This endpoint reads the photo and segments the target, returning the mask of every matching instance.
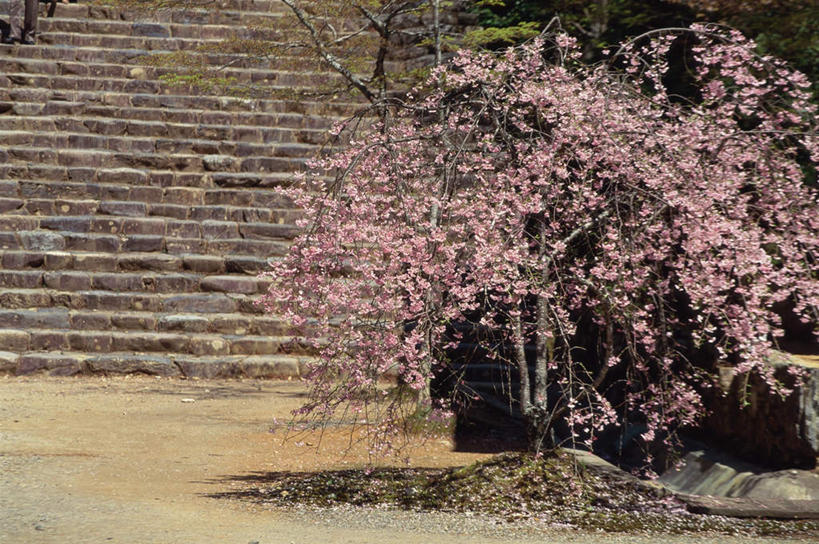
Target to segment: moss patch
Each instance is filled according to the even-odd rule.
[[[562,453],[553,456],[536,458],[527,454],[506,454],[464,467],[443,469],[405,468],[384,468],[314,472],[273,472],[232,479],[239,490],[213,495],[217,497],[249,500],[256,503],[288,508],[304,505],[323,508],[345,505],[477,514],[511,522],[526,520],[565,525],[584,530],[615,532],[664,533],[714,533],[757,536],[819,536],[819,522],[748,519],[731,519],[718,516],[697,515],[687,512],[683,503],[665,490],[578,465],[572,456]]]

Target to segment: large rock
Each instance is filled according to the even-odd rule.
[[[819,357],[798,357],[779,354],[769,363],[775,366],[775,378],[795,391],[785,398],[777,394],[758,376],[734,376],[729,369],[722,369],[721,382],[724,395],[715,394],[708,401],[710,412],[703,425],[704,431],[722,448],[750,461],[773,469],[794,468],[814,469],[819,457]],[[794,369],[804,374],[804,381],[799,384],[793,374]]]

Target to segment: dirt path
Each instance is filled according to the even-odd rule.
[[[343,429],[325,436],[320,453],[311,447],[314,435],[282,444],[281,437],[268,431],[275,418],[283,419],[303,399],[304,389],[300,384],[285,382],[209,382],[160,380],[151,378],[116,378],[110,379],[0,378],[0,544],[128,542],[133,543],[361,543],[560,542],[655,542],[657,537],[588,535],[571,531],[502,525],[457,516],[380,511],[280,512],[207,496],[233,489],[227,478],[274,470],[309,470],[361,465],[367,456],[360,448],[343,459],[339,457],[347,442]],[[480,455],[452,452],[448,441],[432,440],[410,452],[411,462],[419,466],[444,466],[470,463]],[[665,543],[703,541],[690,538],[664,538]],[[723,544],[742,540],[720,537]]]

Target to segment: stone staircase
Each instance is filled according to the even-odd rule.
[[[83,4],[58,4],[54,18],[41,18],[37,46],[0,46],[0,373],[23,374],[141,373],[191,377],[298,377],[310,352],[291,338],[287,324],[255,307],[254,298],[267,287],[256,275],[267,268],[268,259],[282,255],[295,233],[296,209],[275,190],[321,150],[327,127],[356,108],[352,103],[240,98],[201,93],[190,87],[169,87],[158,78],[168,70],[140,64],[148,52],[186,50],[227,37],[275,37],[275,30],[253,31],[250,22],[280,18],[285,7],[276,0],[218,0],[211,9],[168,10],[149,17]],[[336,76],[332,74],[292,72],[272,64],[263,67],[236,61],[228,76],[269,87],[309,88]],[[224,63],[225,54],[206,54],[208,62]],[[0,13],[6,13],[7,3],[0,1]]]

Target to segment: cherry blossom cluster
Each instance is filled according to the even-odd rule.
[[[396,377],[424,397],[434,376],[452,372],[450,355],[465,343],[478,345],[481,358],[510,368],[510,406],[529,423],[533,444],[548,445],[559,423],[571,439],[593,442],[599,431],[629,422],[643,424],[645,442],[666,441],[682,426],[692,425],[703,412],[702,390],[713,384],[715,364],[735,366],[738,372],[758,371],[776,387],[767,360],[780,332],[773,305],[790,300],[801,318],[815,321],[819,298],[819,209],[816,190],[805,182],[805,172],[819,163],[815,107],[809,100],[809,81],[779,61],[754,54],[754,45],[735,32],[702,26],[686,32],[692,95],[680,96],[668,85],[672,50],[681,33],[658,33],[622,47],[604,65],[583,66],[572,37],[550,34],[499,55],[466,51],[433,72],[428,87],[335,155],[325,159],[285,193],[304,210],[301,233],[285,258],[274,264],[265,306],[303,330],[320,355],[308,371],[313,395],[300,413],[326,419],[341,409],[376,422],[374,453],[389,449],[389,434],[401,426],[402,408],[381,386],[385,377]]]

